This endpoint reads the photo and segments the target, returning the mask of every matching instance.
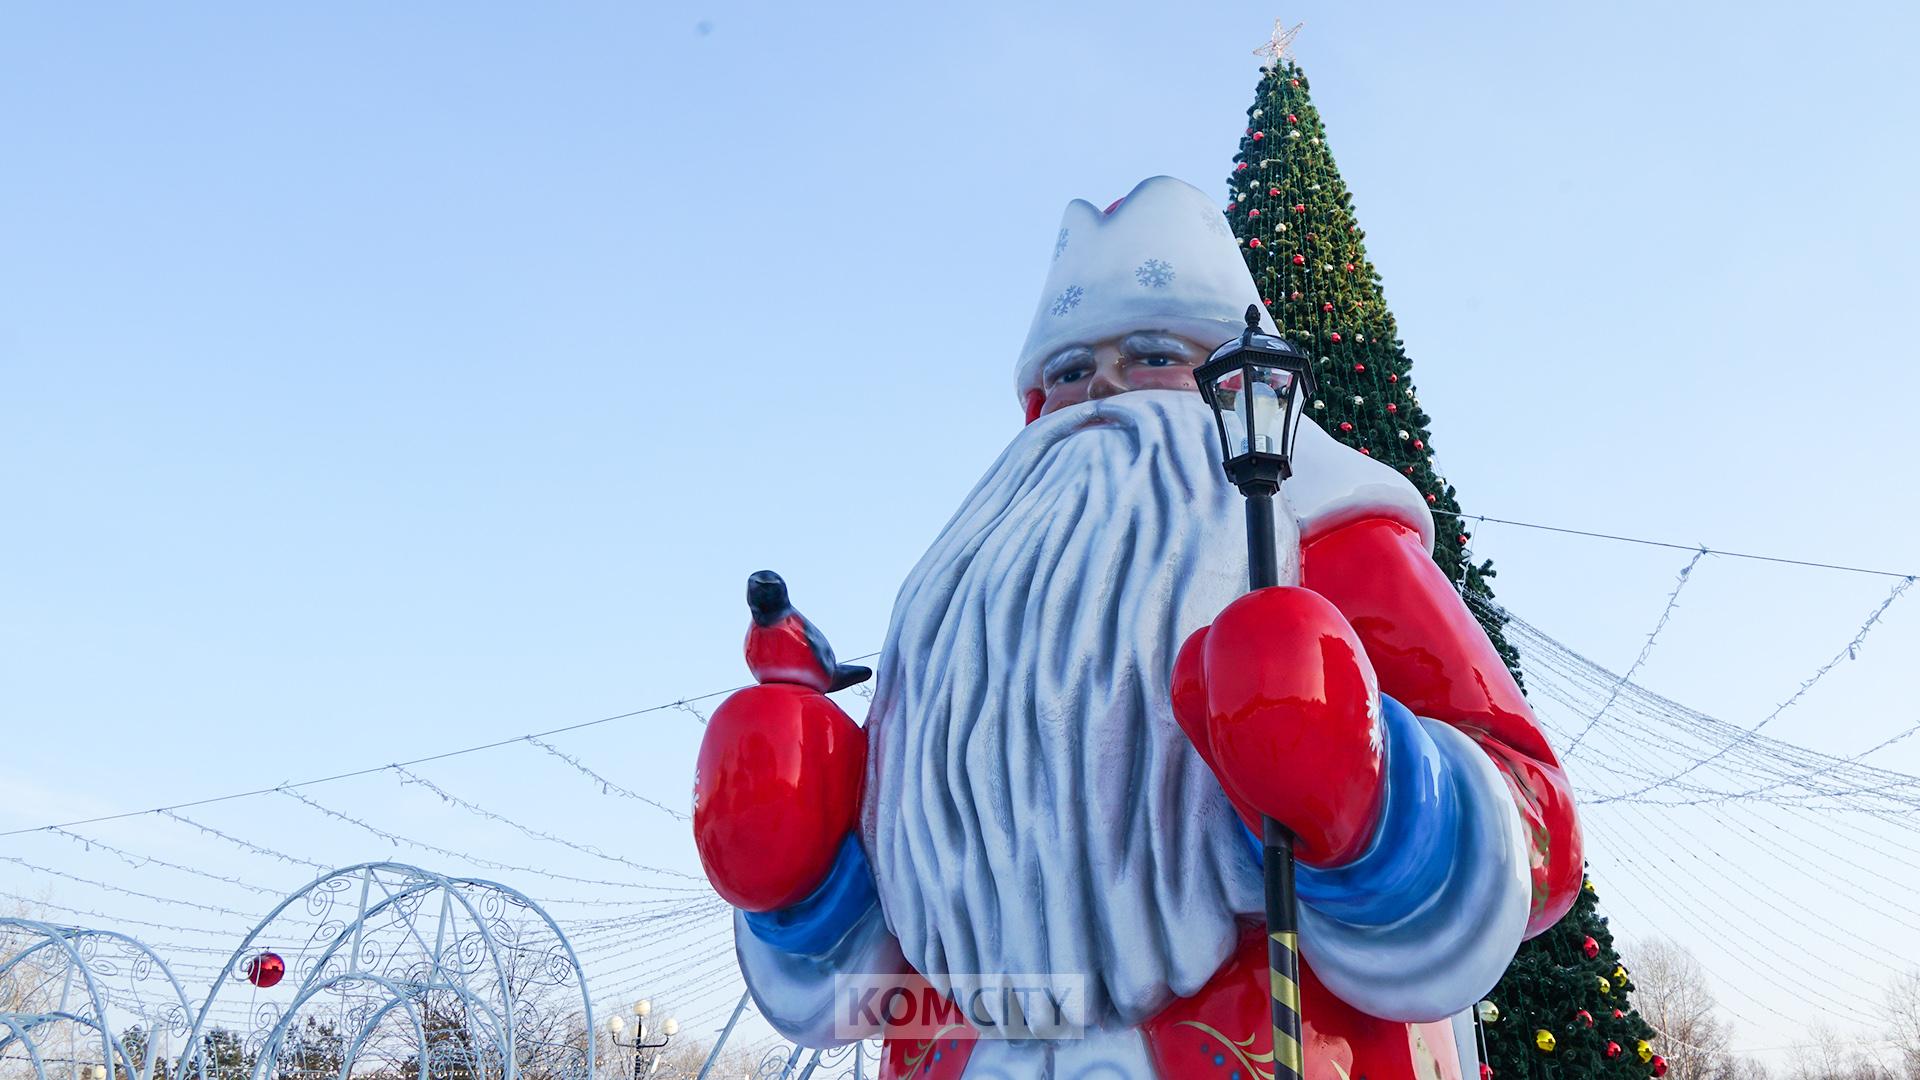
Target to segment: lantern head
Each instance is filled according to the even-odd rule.
[[[1216,350],[1194,373],[1200,390],[1215,416],[1227,475],[1238,487],[1274,490],[1288,476],[1303,400],[1314,392],[1314,377],[1308,357],[1291,343],[1260,331],[1258,305],[1248,306],[1245,331]]]

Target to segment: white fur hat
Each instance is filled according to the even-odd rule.
[[[1068,204],[1054,246],[1053,259],[1017,368],[1017,393],[1024,399],[1028,391],[1040,388],[1043,364],[1062,349],[1136,330],[1166,330],[1184,333],[1210,348],[1243,330],[1247,305],[1261,305],[1261,298],[1221,209],[1198,188],[1170,176],[1147,178],[1105,213],[1082,199]],[[1261,306],[1263,330],[1276,333],[1270,314]]]

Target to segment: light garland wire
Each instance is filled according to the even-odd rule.
[[[627,890],[658,892],[707,892],[703,887],[650,885],[643,883],[581,877],[543,869],[513,864],[449,848],[397,834],[354,816],[320,803],[303,792],[289,789],[282,794],[328,817],[350,825],[395,845],[403,845],[451,858],[463,860],[473,865],[494,870],[529,874],[548,879]]]
[[[526,825],[453,794],[429,780],[399,765],[389,767],[404,783],[423,787],[443,800],[474,815],[512,828],[530,838],[557,844],[593,857],[641,871],[691,881],[704,881],[693,874],[641,864],[620,856],[609,854],[592,845],[578,843]]]
[[[1827,674],[1845,660],[1855,658],[1865,639],[1884,614],[1913,584],[1915,578],[1907,577],[1896,583],[1889,594],[1867,618],[1849,643],[1838,653],[1802,682],[1796,691],[1757,724],[1721,749],[1662,780],[1623,794],[1597,800],[1602,803],[1641,795],[1684,777],[1717,760],[1758,733],[1782,713],[1798,702]]]
[[[1566,748],[1566,753],[1571,754],[1612,706],[1622,688],[1629,684],[1650,655],[1658,636],[1668,623],[1676,607],[1681,592],[1690,581],[1692,572],[1709,551],[1703,545],[1682,569],[1661,613],[1632,664],[1620,676],[1607,698]]]
[[[543,750],[574,768],[584,776],[600,785],[603,793],[615,795],[645,804],[661,811],[682,822],[691,821],[690,817],[659,802],[631,790],[611,780],[590,768],[576,757],[537,737],[529,735],[524,738],[526,742]],[[700,717],[703,724],[706,718]],[[687,709],[692,710],[690,704]]]

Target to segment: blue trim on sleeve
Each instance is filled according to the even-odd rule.
[[[877,901],[877,892],[869,863],[855,835],[847,835],[825,880],[809,895],[790,907],[768,912],[742,911],[746,924],[758,939],[783,952],[814,956],[829,952]]]
[[[1455,840],[1461,824],[1461,805],[1449,764],[1416,717],[1391,697],[1381,696],[1387,767],[1384,807],[1366,851],[1349,863],[1332,868],[1297,866],[1296,885],[1300,900],[1326,916],[1351,924],[1377,926],[1393,923],[1412,913],[1444,884],[1453,868]],[[1260,862],[1262,848],[1259,837],[1245,829],[1256,863]]]

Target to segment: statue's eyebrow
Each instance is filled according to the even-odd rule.
[[[1070,365],[1082,361],[1091,361],[1094,356],[1093,349],[1083,346],[1074,346],[1062,350],[1051,357],[1045,364],[1042,371],[1042,380],[1052,378]]]
[[[1161,332],[1139,332],[1127,336],[1122,343],[1123,349],[1130,354],[1137,355],[1168,353],[1184,354],[1193,351],[1193,347],[1183,340],[1175,336]]]

